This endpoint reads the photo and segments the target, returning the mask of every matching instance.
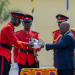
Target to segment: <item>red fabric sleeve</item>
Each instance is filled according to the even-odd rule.
[[[14,45],[15,46],[19,48],[21,48],[26,49],[26,48],[28,44],[29,43],[19,41],[15,35],[12,29],[8,27],[6,30],[8,31],[5,31],[5,34],[6,36]]]

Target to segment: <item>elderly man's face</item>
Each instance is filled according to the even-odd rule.
[[[63,35],[64,35],[66,31],[66,26],[65,28],[62,24],[62,26],[60,25],[59,29],[60,27],[60,34]]]
[[[70,24],[66,21],[61,23],[59,29],[60,27],[60,34],[64,35],[68,30],[69,32]]]

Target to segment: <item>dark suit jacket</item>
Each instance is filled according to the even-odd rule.
[[[62,36],[60,40],[56,43],[54,43],[46,44],[46,50],[55,49],[54,58],[55,67],[59,70],[72,69],[73,69],[73,65],[74,51],[74,37],[71,31],[69,31],[63,36]]]

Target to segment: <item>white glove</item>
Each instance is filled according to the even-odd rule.
[[[30,44],[34,43],[38,43],[38,40],[34,38],[32,38],[31,41],[29,41]]]
[[[33,40],[34,43],[38,43],[38,40],[36,39]]]
[[[17,62],[14,62],[14,68],[16,71],[20,71],[19,70]]]
[[[41,47],[38,45],[36,44],[38,43],[33,43],[34,45],[33,49],[34,48],[36,49]]]

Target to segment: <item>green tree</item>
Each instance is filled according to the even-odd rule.
[[[9,3],[10,5],[9,0],[0,0],[0,24],[4,23],[3,22],[3,21],[7,21],[11,15],[10,12],[14,11],[15,12],[19,12],[23,13],[23,11],[16,9],[8,9]]]

